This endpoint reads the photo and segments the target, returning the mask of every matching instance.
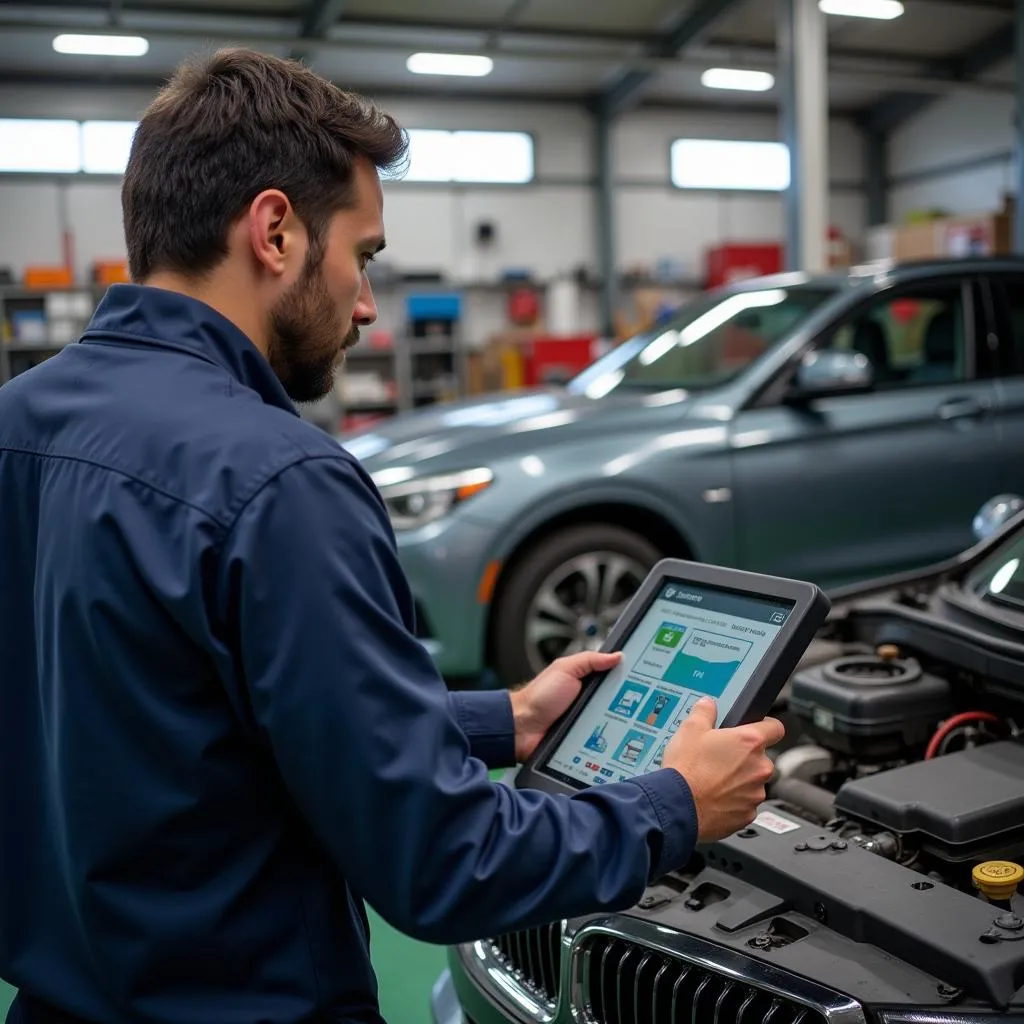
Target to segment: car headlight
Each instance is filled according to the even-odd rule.
[[[387,470],[374,479],[386,504],[394,530],[410,530],[420,528],[445,516],[456,506],[488,488],[494,480],[493,473],[484,467],[461,472],[389,483]]]

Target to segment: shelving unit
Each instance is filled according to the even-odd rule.
[[[0,384],[45,360],[79,337],[86,326],[104,289],[92,287],[35,289],[13,286],[0,287]]]
[[[464,290],[447,282],[383,280],[372,281],[380,312],[381,326],[367,331],[365,340],[347,354],[345,366],[338,379],[337,396],[341,406],[340,415],[347,428],[371,419],[425,407],[436,402],[457,399],[467,392],[468,360],[458,317],[442,331],[422,329],[418,332],[408,308],[408,300],[450,300]],[[373,348],[375,335],[390,338],[390,347]]]

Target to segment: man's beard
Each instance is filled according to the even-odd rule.
[[[328,292],[321,270],[322,259],[311,252],[299,278],[279,300],[271,312],[268,360],[290,398],[297,403],[314,402],[330,393],[343,350],[355,344],[359,337],[358,327],[352,326],[342,342],[344,325]]]

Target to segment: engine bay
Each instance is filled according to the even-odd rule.
[[[739,878],[856,942],[871,944],[974,998],[1005,1007],[1024,983],[1024,665],[1024,604],[986,601],[973,582],[992,551],[989,545],[930,575],[862,588],[835,604],[833,616],[789,684],[781,711],[787,726],[787,743],[776,753],[768,813],[750,829],[713,847],[712,864],[733,869]]]
[[[964,687],[954,666],[930,664],[925,670],[918,657],[888,643],[876,651],[847,654],[800,670],[791,681],[788,728],[800,735],[797,744],[778,755],[771,795],[840,836],[881,855],[969,892],[974,886],[972,869],[987,860],[1024,858],[1024,740],[1016,721],[1002,706],[997,714],[976,687]]]

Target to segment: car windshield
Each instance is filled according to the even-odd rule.
[[[1014,532],[1010,539],[982,564],[966,582],[966,589],[982,600],[1024,614],[1024,527]]]
[[[622,343],[573,379],[568,386],[570,391],[598,398],[619,387],[695,391],[707,390],[731,381],[786,336],[813,311],[836,294],[835,290],[817,284],[707,294],[689,303],[674,317],[656,329]]]

